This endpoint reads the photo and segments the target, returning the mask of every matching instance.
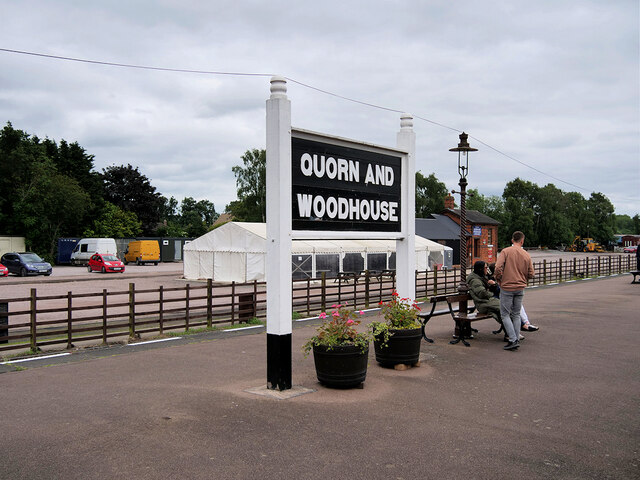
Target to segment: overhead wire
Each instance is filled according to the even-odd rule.
[[[271,73],[241,72],[229,72],[174,68],[160,67],[114,62],[92,60],[72,57],[40,53],[14,49],[0,48],[4,52],[38,57],[98,65],[156,71],[197,74],[214,75],[239,76],[270,77],[276,75]],[[290,82],[312,90],[350,102],[369,107],[396,113],[402,113],[407,111],[387,107],[355,99],[328,91],[302,82],[290,77],[283,77]],[[510,155],[484,142],[475,136],[469,135],[472,139],[503,156],[523,166],[562,183],[584,191],[591,191],[591,190],[566,181],[521,161]],[[443,124],[418,115],[412,114],[415,118],[434,125],[460,133],[461,130]]]

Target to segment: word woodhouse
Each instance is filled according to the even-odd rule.
[[[265,319],[266,313],[266,284],[261,282],[243,284],[215,285],[209,280],[205,285],[138,290],[132,282],[127,291],[103,291],[92,293],[57,295],[39,295],[34,287],[28,297],[4,299],[0,298],[0,351],[17,350],[36,351],[43,347],[61,345],[67,348],[93,345],[123,339],[163,335],[170,331],[187,333],[197,328],[223,328],[246,322]],[[299,317],[312,317],[338,303],[346,304],[356,309],[364,309],[377,306],[379,302],[389,300],[396,285],[394,271],[373,272],[363,271],[342,273],[336,278],[323,277],[293,282],[293,315]],[[612,256],[533,263],[537,275],[528,285],[533,286],[626,273],[635,269],[635,257],[628,255]],[[457,292],[461,271],[455,269],[450,271],[416,271],[416,299],[425,299],[431,296]],[[450,314],[444,309],[434,315]]]

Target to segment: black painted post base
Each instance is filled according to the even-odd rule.
[[[267,334],[267,387],[270,389],[277,389],[281,390],[291,389],[292,385],[292,361],[291,344],[292,338],[291,334],[278,335],[272,334]]]

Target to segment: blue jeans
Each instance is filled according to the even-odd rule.
[[[520,313],[522,306],[524,290],[516,291],[509,291],[501,290],[500,295],[500,309],[502,322],[507,336],[510,342],[514,342],[518,340],[521,323]]]

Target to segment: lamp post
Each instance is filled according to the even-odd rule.
[[[468,286],[466,283],[467,259],[467,239],[468,235],[467,231],[466,210],[466,194],[468,167],[468,153],[474,151],[478,150],[469,146],[467,133],[463,132],[459,137],[460,141],[456,147],[449,150],[458,153],[458,172],[460,176],[459,186],[461,199],[460,206],[460,283],[457,290],[461,293],[468,293]],[[450,343],[455,344],[462,340],[465,345],[469,345],[464,340],[465,337],[472,338],[472,330],[469,323],[467,322],[463,325],[456,324],[454,339]],[[462,315],[466,315],[468,311],[468,305],[466,299],[459,302],[458,312]]]
[[[467,239],[468,235],[467,231],[466,206],[466,193],[468,168],[468,153],[478,150],[469,146],[467,134],[464,132],[459,135],[460,141],[457,147],[451,149],[448,151],[458,152],[458,172],[460,176],[459,182],[461,199],[460,206],[460,265],[461,269],[459,291],[467,291],[466,279],[467,261]]]

